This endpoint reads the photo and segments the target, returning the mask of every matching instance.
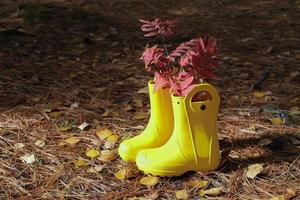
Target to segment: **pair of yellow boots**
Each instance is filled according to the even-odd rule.
[[[188,171],[208,171],[216,169],[219,165],[220,159],[219,141],[217,136],[216,125],[217,115],[219,104],[219,96],[217,90],[211,85],[206,83],[200,84],[193,88],[186,97],[182,97],[171,95],[169,89],[160,89],[154,92],[154,84],[152,80],[148,83],[151,109],[151,115],[147,126],[143,132],[137,136],[126,140],[121,143],[119,149],[119,155],[123,160],[136,163],[139,169],[143,172],[158,176],[178,176],[183,174]],[[194,97],[203,92],[212,98],[204,101],[195,101]]]

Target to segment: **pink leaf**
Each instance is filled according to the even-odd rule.
[[[140,19],[139,20],[140,22],[145,23],[149,23],[151,22],[146,20]]]
[[[189,87],[188,87],[182,91],[182,95],[185,96],[196,86],[194,83],[193,85],[189,85]]]
[[[151,27],[141,27],[141,30],[145,32],[155,31],[155,28]]]
[[[169,85],[169,84],[168,80],[161,75],[162,74],[156,73],[155,74],[155,78],[154,91],[155,91],[161,88],[168,87]]]

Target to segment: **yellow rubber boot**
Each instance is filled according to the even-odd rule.
[[[209,84],[206,83],[197,85],[186,97],[180,97],[172,96],[172,100],[174,115],[174,130],[172,135],[166,144],[161,147],[143,150],[138,153],[136,160],[137,165],[140,170],[153,175],[162,176],[178,176],[183,174],[188,171],[208,171],[216,169],[219,165],[220,157],[219,143],[217,135],[216,126],[217,115],[219,104],[219,96],[217,90]],[[209,100],[194,101],[199,94],[205,94],[210,97]]]
[[[159,89],[154,92],[154,82],[149,80],[148,84],[150,100],[151,113],[149,121],[147,126],[141,134],[137,136],[124,141],[120,144],[118,152],[121,158],[126,161],[135,162],[136,156],[139,151],[143,149],[159,147],[166,143],[172,134],[173,128],[173,113],[171,97],[170,90],[168,89]]]

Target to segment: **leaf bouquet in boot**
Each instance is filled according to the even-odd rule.
[[[139,169],[146,173],[161,176],[178,176],[183,174],[188,171],[208,171],[216,169],[219,165],[220,157],[219,144],[216,127],[217,114],[219,106],[219,97],[218,92],[212,85],[203,82],[204,79],[215,77],[212,70],[218,66],[215,58],[217,50],[215,39],[208,37],[201,37],[195,38],[181,44],[173,51],[169,53],[165,43],[173,34],[173,29],[178,23],[169,20],[163,21],[157,18],[153,21],[139,20],[143,23],[141,29],[146,32],[145,37],[154,37],[161,41],[161,47],[156,44],[152,46],[147,45],[141,59],[144,61],[146,70],[154,74],[154,79],[148,82],[151,112],[150,118],[147,126],[142,133],[121,143],[119,149],[119,154],[123,160],[127,161],[136,162]]]

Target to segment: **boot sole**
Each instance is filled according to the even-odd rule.
[[[155,170],[143,167],[144,166],[138,166],[139,170],[141,170],[144,174],[156,176],[163,177],[169,177],[180,176],[186,173],[187,172],[191,170],[183,171],[184,172],[176,171],[169,171]]]

